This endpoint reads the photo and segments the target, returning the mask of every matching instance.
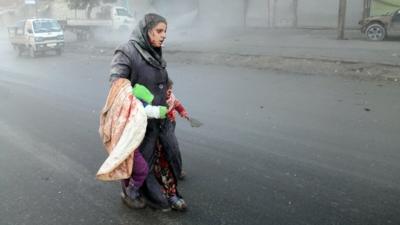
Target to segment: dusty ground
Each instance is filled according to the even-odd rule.
[[[170,63],[174,62],[190,64],[223,65],[272,70],[293,73],[331,75],[338,75],[352,79],[377,80],[393,82],[400,82],[400,37],[391,37],[382,42],[368,42],[358,30],[346,30],[346,40],[342,41],[336,40],[336,30],[279,29],[275,30],[261,29],[234,30],[207,31],[203,30],[175,31],[170,31],[164,51],[165,56]],[[82,43],[76,42],[70,37],[67,41],[66,51],[85,52],[94,56],[101,56],[111,57],[114,49],[117,45],[126,41],[129,34],[121,35],[108,35],[98,34],[97,40]]]
[[[388,81],[400,84],[400,37],[392,37],[382,42],[369,42],[356,30],[346,30],[347,40],[339,41],[335,39],[335,30],[284,30],[251,29],[252,30],[226,31],[218,31],[208,32],[196,30],[186,31],[171,31],[164,52],[169,63],[203,64],[208,65],[223,65],[272,70],[293,73],[321,75],[337,75],[351,79]],[[93,57],[102,56],[111,58],[114,49],[117,45],[126,41],[129,34],[98,34],[96,41],[78,42],[72,33],[65,32],[66,46],[65,51],[92,55]],[[0,36],[2,42],[8,42],[7,32],[3,29]]]
[[[286,57],[258,56],[223,54],[183,52],[168,52],[167,59],[172,62],[184,62],[189,64],[196,63],[207,64],[224,65],[262,69],[266,69],[294,73],[321,75],[338,75],[354,79],[364,79],[383,80],[396,82],[400,82],[400,67],[389,65],[349,62],[336,61],[313,59]]]
[[[264,69],[291,73],[295,73],[317,75],[337,75],[351,79],[368,80],[374,80],[394,82],[400,84],[400,66],[380,64],[325,59],[305,58],[257,55],[247,55],[211,52],[187,51],[170,51],[166,50],[165,55],[168,62],[173,63],[198,64],[211,65],[225,65],[265,70]],[[66,51],[81,52],[84,48],[86,53],[95,56],[111,57],[113,52],[113,48],[107,48],[97,47],[87,44],[82,49],[81,44],[75,43],[67,47]]]

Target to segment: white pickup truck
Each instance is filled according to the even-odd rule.
[[[57,55],[61,55],[64,47],[64,36],[63,31],[61,27],[57,21],[53,19],[39,18],[35,18],[33,19],[28,19],[17,22],[15,26],[8,27],[9,40],[16,51],[18,51],[18,55],[20,55],[24,52],[29,52],[31,57],[35,57],[40,52],[55,51]]]
[[[101,30],[109,32],[122,31],[128,31],[132,29],[135,24],[135,20],[129,13],[127,9],[123,7],[111,6],[102,6],[95,9],[99,10],[93,18],[87,19],[85,15],[81,13],[76,13],[70,12],[75,15],[72,17],[66,17],[66,14],[61,15],[57,15],[57,11],[53,10],[53,18],[57,18],[59,22],[65,30],[68,30],[76,34],[78,40],[86,40],[91,38],[89,37],[93,37],[96,30]]]

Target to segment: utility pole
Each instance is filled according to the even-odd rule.
[[[243,23],[244,27],[247,27],[247,16],[249,4],[249,0],[244,0],[243,4],[244,3],[243,11],[244,9],[243,14]]]
[[[362,18],[364,19],[370,16],[371,0],[364,0],[363,3],[363,16]]]
[[[339,0],[339,7],[338,24],[338,38],[339,40],[343,40],[344,38],[344,34],[345,22],[346,12],[347,0]]]
[[[35,17],[38,18],[38,0],[36,0],[35,3]]]
[[[276,26],[276,17],[277,5],[277,1],[279,0],[274,0],[273,3],[273,12],[272,25],[275,29]]]
[[[270,11],[271,12],[270,6],[271,6],[270,0],[266,0],[267,6],[266,15],[267,13],[267,25],[270,29],[271,25],[271,18],[270,13],[271,15]]]
[[[294,17],[293,22],[293,27],[296,28],[298,27],[298,0],[293,0],[293,13]]]

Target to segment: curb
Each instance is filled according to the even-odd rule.
[[[187,64],[220,65],[237,66],[256,69],[267,70],[273,70],[277,71],[301,74],[322,75],[338,75],[343,77],[361,80],[374,80],[396,82],[400,82],[400,65],[387,64],[383,63],[373,63],[354,60],[348,60],[319,57],[321,58],[311,57],[279,56],[258,55],[217,52],[211,52],[188,50],[183,50],[169,49],[163,51],[168,62],[177,62]],[[111,58],[115,47],[108,46],[102,47],[90,45],[74,45],[67,46],[66,50],[68,51],[99,56],[106,56]]]

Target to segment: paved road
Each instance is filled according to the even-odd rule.
[[[207,27],[206,29],[196,28],[183,30],[181,29],[176,30],[172,29],[168,31],[165,50],[168,52],[193,52],[214,53],[236,55],[244,55],[308,59],[360,63],[400,66],[400,35],[392,36],[381,42],[375,42],[367,41],[365,37],[357,30],[345,30],[347,40],[337,40],[337,30],[290,29],[267,29],[263,28],[233,29],[214,29]],[[98,33],[95,41],[89,41],[84,45],[99,49],[110,51],[114,50],[117,45],[125,41],[129,35]],[[75,37],[67,32],[66,37],[69,44],[80,46],[81,44],[74,42]]]
[[[271,29],[249,28],[245,30],[238,29],[222,31],[220,30],[189,30],[185,32],[175,31],[169,32],[166,45],[171,49],[188,51],[188,50],[204,52],[210,51],[233,54],[254,55],[280,57],[288,57],[329,60],[330,61],[360,62],[378,64],[394,65],[399,66],[400,48],[399,46],[400,36],[393,36],[382,42],[375,42],[367,41],[358,30],[346,30],[345,35],[348,40],[337,40],[337,30],[290,29]]]
[[[398,118],[400,111],[400,88],[389,83],[361,82],[330,76],[293,75],[268,71],[205,65],[169,64],[169,73],[175,82],[176,92],[191,114],[204,122],[204,127],[195,130],[182,120],[178,120],[177,135],[181,145],[185,168],[189,178],[180,184],[180,188],[191,209],[185,213],[162,213],[148,209],[137,211],[127,209],[119,200],[119,184],[95,181],[94,175],[106,156],[97,133],[98,115],[106,97],[109,58],[67,53],[60,57],[45,56],[34,59],[28,57],[16,58],[3,42],[0,46],[0,132],[1,153],[0,158],[0,224],[175,224],[400,224],[400,218],[400,138],[400,122]]]

